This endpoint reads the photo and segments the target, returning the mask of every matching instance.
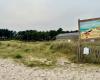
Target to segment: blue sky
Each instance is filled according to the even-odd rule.
[[[96,17],[100,17],[100,0],[0,0],[0,28],[6,28],[11,30],[15,30],[17,31],[31,29],[42,30],[46,31],[44,30],[59,29],[57,28],[61,27],[65,30],[74,30],[78,29],[77,26],[77,20],[79,19],[92,18]]]

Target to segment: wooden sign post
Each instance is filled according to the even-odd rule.
[[[85,19],[85,20],[81,20],[80,19],[78,20],[78,29],[79,29],[79,42],[78,43],[79,52],[78,52],[78,61],[82,61],[83,60],[83,55],[86,53],[84,51],[85,51],[85,49],[88,49],[89,50],[88,44],[87,46],[83,46],[83,44],[82,44],[84,41],[85,43],[88,42],[89,43],[93,42],[93,41],[100,40],[100,18]],[[88,52],[87,54],[89,54],[89,51]],[[96,46],[95,44],[94,46]],[[84,48],[86,48],[84,49]],[[83,47],[82,46],[83,46]]]

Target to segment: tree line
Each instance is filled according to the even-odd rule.
[[[12,40],[13,39],[27,41],[44,41],[55,40],[56,39],[56,35],[60,34],[61,33],[66,33],[79,32],[77,30],[75,31],[64,31],[62,30],[64,29],[60,28],[57,30],[43,31],[30,30],[15,32],[17,31],[13,31],[6,29],[0,29],[0,39],[3,40]]]

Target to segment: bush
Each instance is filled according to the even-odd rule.
[[[22,55],[18,54],[17,53],[14,57],[14,58],[19,59],[23,58],[22,57]]]

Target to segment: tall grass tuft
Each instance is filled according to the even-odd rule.
[[[65,41],[59,41],[61,42],[56,41],[58,42],[53,42],[50,47],[50,49],[55,50],[53,51],[58,51],[59,52],[68,54],[69,52],[70,54],[73,53],[74,54],[75,53],[77,49],[76,50],[77,46],[75,43],[69,43]]]

